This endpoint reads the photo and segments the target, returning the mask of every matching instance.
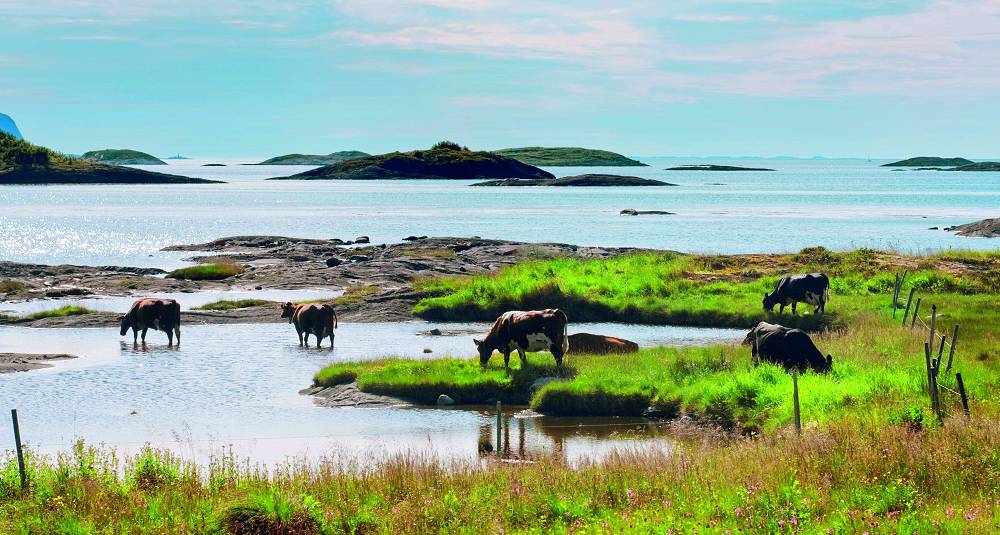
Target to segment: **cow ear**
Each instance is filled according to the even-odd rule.
[[[481,345],[482,343],[482,341],[474,338],[473,341],[474,343],[477,347]]]
[[[832,355],[828,354],[826,358],[828,367],[829,366],[832,366]]]

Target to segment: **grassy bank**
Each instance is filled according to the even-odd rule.
[[[271,305],[277,305],[277,303],[272,301],[257,299],[240,299],[236,300],[220,300],[204,304],[196,307],[192,307],[192,310],[204,310],[223,311],[247,308]]]
[[[165,276],[168,278],[190,280],[222,280],[242,273],[244,269],[242,266],[236,264],[220,263],[208,263],[179,269],[172,271]]]
[[[41,319],[59,317],[63,317],[94,314],[100,314],[101,312],[95,311],[82,306],[68,305],[50,310],[45,310],[27,314],[23,316],[13,316],[4,314],[0,314],[0,322],[18,323],[23,322],[29,322]]]
[[[782,274],[821,271],[831,276],[831,302],[824,317],[801,314],[812,307],[803,306],[799,318],[783,317],[783,323],[811,329],[844,325],[855,311],[872,309],[888,298],[894,286],[894,274],[905,268],[910,270],[906,285],[922,292],[946,292],[962,294],[1000,293],[1000,253],[963,252],[921,257],[907,256],[865,249],[837,254],[819,247],[787,255],[698,256],[667,253],[638,253],[617,258],[593,260],[557,259],[534,261],[512,266],[495,275],[427,280],[418,288],[434,296],[419,301],[413,312],[427,319],[451,321],[491,321],[504,311],[513,309],[562,308],[574,322],[599,321],[703,326],[748,327],[768,317],[760,305],[764,293],[770,291]]]
[[[0,532],[15,534],[42,533],[276,533],[299,534],[368,533],[577,533],[755,532],[807,532],[994,533],[1000,522],[1000,430],[993,421],[975,418],[920,432],[905,426],[857,426],[855,421],[806,431],[801,439],[785,432],[754,439],[721,440],[704,437],[680,441],[672,454],[622,454],[597,465],[574,468],[544,458],[535,464],[474,463],[445,466],[428,459],[410,456],[388,459],[365,470],[334,463],[285,465],[271,475],[226,458],[205,469],[196,469],[163,452],[149,451],[124,461],[111,453],[78,446],[73,452],[54,459],[28,458],[29,490],[18,488],[16,466],[8,455],[0,472]]]

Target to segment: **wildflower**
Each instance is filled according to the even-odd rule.
[[[946,516],[948,519],[952,519],[953,516],[955,511],[953,507],[950,506],[946,511]]]
[[[743,511],[741,507],[736,507],[734,511],[734,514],[738,517],[742,517],[743,515]]]
[[[627,498],[632,502],[635,498],[635,491],[631,488],[627,488],[626,492]]]
[[[669,508],[671,504],[672,503],[668,500],[664,500],[661,505],[665,508]]]
[[[978,509],[974,510],[967,511],[964,515],[964,519],[967,521],[974,521],[976,518],[978,514]]]
[[[785,520],[784,519],[780,519],[779,521],[778,519],[778,525],[783,528],[785,524]]]
[[[793,516],[793,517],[790,518],[788,522],[792,525],[794,526],[798,524],[797,519],[797,518]]]

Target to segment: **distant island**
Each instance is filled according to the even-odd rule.
[[[6,133],[12,136],[16,139],[19,140],[23,139],[20,132],[12,118],[5,114],[0,113],[0,132]]]
[[[882,165],[882,167],[951,167],[968,165],[974,163],[970,160],[958,157],[949,158],[939,157],[916,157]]]
[[[673,171],[775,171],[774,169],[766,168],[758,168],[734,166],[722,165],[699,164],[697,165],[686,165],[668,168],[664,170]]]
[[[403,153],[397,152],[342,161],[286,177],[276,177],[268,180],[364,180],[457,179],[461,180],[507,178],[552,179],[554,175],[530,165],[491,152],[473,151],[449,141],[441,141],[428,150],[417,150]]]
[[[256,164],[247,164],[250,165],[327,165],[339,162],[364,157],[371,155],[364,152],[351,150],[335,152],[325,155],[297,154],[288,154],[271,158]]]
[[[471,186],[572,186],[581,187],[634,186],[677,186],[663,181],[630,176],[603,174],[584,174],[551,179],[504,179],[487,181],[473,184]]]
[[[204,167],[222,167],[226,166],[226,164],[218,163],[209,163],[201,165]]]
[[[980,171],[995,172],[1000,171],[1000,162],[977,162],[958,166],[951,169],[946,169],[949,171]]]
[[[494,153],[534,166],[617,166],[621,167],[630,166],[648,166],[643,163],[613,152],[602,150],[573,147],[520,147],[495,150]]]
[[[100,150],[86,152],[80,156],[80,159],[102,163],[117,165],[166,165],[166,162],[149,154],[135,150],[123,149],[104,149]]]
[[[0,132],[0,184],[172,184],[219,183],[216,181],[159,173],[127,167],[99,163],[92,161],[72,158],[46,148],[16,138],[9,134]]]

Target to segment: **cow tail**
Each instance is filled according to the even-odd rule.
[[[563,336],[562,344],[563,354],[568,353],[569,349],[568,332],[568,316],[560,309],[556,309],[563,324],[562,334]]]
[[[333,329],[337,328],[339,324],[339,320],[335,310],[336,309],[332,309],[333,315],[333,320],[332,325],[333,323]]]

